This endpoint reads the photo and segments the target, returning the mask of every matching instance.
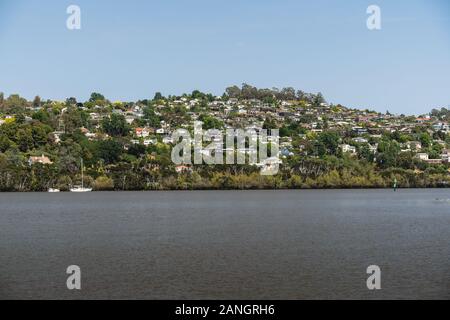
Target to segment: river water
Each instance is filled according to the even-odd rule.
[[[197,191],[187,192],[106,192],[80,194],[16,193],[0,193],[0,299],[417,299],[450,298],[450,189],[402,189],[395,192],[388,190]],[[66,286],[66,268],[74,264],[81,268],[81,290],[69,291]],[[381,268],[381,290],[368,290],[366,283],[370,264]]]

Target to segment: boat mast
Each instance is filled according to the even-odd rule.
[[[84,189],[84,180],[83,165],[83,160],[81,157],[81,166],[82,180],[82,189]]]

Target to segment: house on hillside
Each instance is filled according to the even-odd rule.
[[[444,149],[442,152],[441,157],[443,162],[450,162],[450,149]]]
[[[417,153],[416,156],[416,158],[420,159],[418,160],[426,161],[430,158],[429,157],[427,153]]]
[[[140,138],[145,138],[149,136],[150,134],[150,130],[147,128],[135,128],[135,135]]]
[[[53,162],[46,156],[43,155],[39,157],[33,156],[31,156],[28,161],[28,162],[30,166],[38,163],[48,165],[53,164]]]
[[[343,153],[357,154],[356,153],[356,147],[346,144],[342,144],[338,146],[341,148],[341,149]]]
[[[185,173],[183,172],[191,173],[193,171],[192,168],[192,167],[184,165],[178,165],[175,167],[175,171],[178,173]]]

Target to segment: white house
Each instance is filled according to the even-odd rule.
[[[157,143],[157,139],[145,139],[143,142],[144,145],[147,146],[152,145],[150,144],[155,144]]]
[[[343,145],[339,145],[339,146],[341,149],[343,153],[348,153],[355,154],[356,152],[356,147],[346,144],[341,144]]]
[[[416,157],[419,159],[423,161],[425,161],[429,160],[429,155],[426,153],[418,153],[417,152]]]
[[[357,143],[367,143],[368,141],[367,139],[360,137],[355,137],[357,138],[353,138],[352,140]]]
[[[450,162],[450,150],[448,149],[444,149],[442,152],[441,157],[443,162]]]
[[[162,141],[163,141],[164,144],[169,144],[173,143],[173,138],[171,136],[167,136],[165,137],[164,137]]]

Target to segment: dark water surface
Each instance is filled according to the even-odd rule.
[[[319,299],[450,298],[450,189],[423,190],[345,190],[154,192],[129,192],[74,194],[64,193],[58,194],[36,193],[32,194],[0,193],[0,298],[69,299]],[[82,269],[82,291],[74,292],[66,288],[66,267],[77,264]],[[380,266],[382,273],[382,291],[369,291],[366,286],[367,267],[374,264]]]

